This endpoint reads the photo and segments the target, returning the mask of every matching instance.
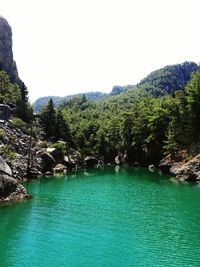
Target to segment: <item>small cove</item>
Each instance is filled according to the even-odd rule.
[[[26,186],[30,194],[34,196],[31,200],[12,205],[0,207],[0,251],[1,267],[32,266],[42,267],[47,266],[133,266],[139,267],[174,266],[200,266],[200,260],[199,256],[200,250],[200,214],[199,210],[200,196],[200,188],[197,183],[192,185],[174,182],[166,175],[162,175],[157,172],[150,172],[146,169],[114,166],[106,166],[101,169],[88,170],[77,174],[71,174],[61,177],[51,177],[31,182]]]

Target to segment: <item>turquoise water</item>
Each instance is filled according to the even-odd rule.
[[[72,174],[64,177],[52,177],[27,184],[28,191],[35,197],[31,200],[12,205],[0,207],[0,267],[12,267],[17,266],[24,267],[68,266],[72,267],[87,266],[111,266],[156,267],[166,266],[183,267],[200,266],[200,187],[196,185],[190,185],[173,182],[167,177],[141,169],[108,166],[100,170],[93,170],[75,175]]]

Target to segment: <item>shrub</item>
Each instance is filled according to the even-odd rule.
[[[4,129],[0,129],[0,140],[3,140],[4,137],[6,133],[5,133]]]
[[[58,141],[58,142],[51,145],[50,147],[58,149],[60,151],[64,154],[66,153],[66,143],[62,141]]]
[[[15,155],[15,152],[13,152],[11,145],[7,145],[5,148],[5,155],[8,160],[10,160],[14,159]]]
[[[22,128],[22,127],[26,126],[26,123],[24,121],[17,117],[14,117],[11,121],[11,125],[15,126],[16,127]]]

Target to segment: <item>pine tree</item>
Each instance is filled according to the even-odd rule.
[[[69,126],[63,116],[61,109],[60,108],[57,112],[56,119],[56,123],[55,134],[56,140],[58,140],[62,139],[62,140],[67,142],[69,146],[70,144],[71,146],[72,140],[72,139]]]
[[[47,138],[53,137],[52,138],[56,137],[55,136],[56,122],[56,112],[54,106],[54,104],[52,98],[51,98],[48,103],[48,104],[42,111],[40,117],[41,122],[45,132]]]
[[[193,136],[195,141],[197,139],[195,138],[200,138],[200,126],[199,128],[200,122],[200,72],[197,72],[192,75],[192,78],[188,85],[186,86],[185,90],[186,98],[188,105],[187,104],[188,111],[191,115],[193,131]]]

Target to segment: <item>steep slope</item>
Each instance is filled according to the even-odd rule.
[[[17,67],[15,62],[13,58],[12,43],[12,30],[6,19],[1,16],[0,17],[0,70],[4,70],[9,75],[11,82],[21,85],[22,83],[18,75]]]

